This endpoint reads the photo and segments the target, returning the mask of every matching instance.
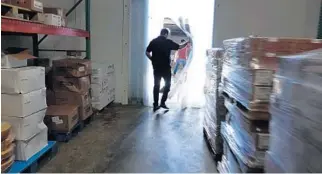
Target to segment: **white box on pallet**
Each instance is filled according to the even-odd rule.
[[[43,128],[45,125],[43,121],[44,118],[46,113],[46,109],[45,109],[43,110],[42,110],[33,114],[29,115],[25,117],[10,117],[2,115],[2,116],[1,120],[10,123],[12,126],[14,135],[16,140],[27,140],[39,133]]]
[[[26,161],[27,160],[48,145],[48,137],[47,133],[48,129],[45,125],[42,125],[41,128],[40,132],[31,138],[27,140],[19,140],[15,141],[16,146],[15,150],[15,154],[16,160]]]
[[[1,114],[5,116],[25,117],[32,114],[44,109],[47,108],[46,99],[46,88],[42,88],[42,89],[23,94],[1,94],[1,98],[3,102],[1,102]]]
[[[20,68],[1,69],[1,93],[12,94],[22,94],[37,90],[44,88],[45,88],[45,68],[43,67],[24,67]]]

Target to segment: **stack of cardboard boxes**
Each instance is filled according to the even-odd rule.
[[[224,149],[224,153],[225,157],[221,166],[228,166],[228,169],[239,169],[239,172],[262,172],[264,167],[265,153],[269,146],[269,130],[268,128],[270,116],[269,109],[269,103],[273,85],[273,77],[278,64],[278,56],[299,53],[305,51],[321,48],[322,44],[320,40],[305,39],[285,38],[246,37],[248,38],[237,38],[224,41],[225,53],[225,58],[223,67],[222,80],[223,92],[230,98],[225,101],[225,105],[229,112],[226,117],[227,122],[223,124],[221,132],[225,140]],[[230,166],[226,164],[238,164],[240,166]],[[232,156],[233,153],[234,158],[227,159]],[[236,160],[232,163],[228,160]]]
[[[110,103],[115,100],[115,71],[114,66],[113,64],[109,65],[96,63],[93,63],[93,66],[91,80],[91,86],[92,102],[93,108],[98,109],[96,110],[101,110]]]
[[[269,173],[318,173],[322,171],[321,161],[322,159],[322,119],[321,115],[322,111],[322,49],[309,52],[290,56],[284,56],[279,59],[279,66],[274,79],[274,87],[270,102],[270,112],[272,116],[270,124],[270,133],[271,133],[269,150],[266,155],[265,170]]]
[[[2,120],[11,123],[16,142],[15,155],[16,160],[27,160],[47,145],[47,128],[43,121],[47,109],[46,100],[45,75],[45,69],[42,67],[23,67],[17,68],[1,69],[1,95],[2,103],[1,101]]]
[[[67,58],[53,61],[53,91],[47,93],[49,98],[49,103],[53,104],[51,107],[50,105],[46,115],[46,123],[51,130],[64,131],[70,131],[72,127],[76,124],[79,119],[81,121],[86,119],[93,114],[92,108],[90,92],[91,67],[91,63],[89,60],[79,59],[73,59]],[[74,110],[78,107],[77,112]],[[78,119],[75,115],[79,115]]]
[[[223,57],[224,50],[220,48],[214,48],[212,49],[208,49],[207,52],[206,76],[205,91],[205,97],[206,101],[205,108],[205,115],[203,124],[204,132],[206,135],[209,143],[212,149],[215,154],[217,159],[221,159],[220,158],[223,152],[223,141],[220,132],[221,122],[225,120],[225,116],[227,112],[224,106],[224,99],[220,92],[220,85],[222,69]]]

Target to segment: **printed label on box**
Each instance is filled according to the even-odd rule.
[[[255,72],[255,76],[254,83],[257,85],[272,85],[273,77],[273,72],[268,70],[259,70]]]
[[[57,116],[53,117],[52,118],[52,122],[54,122],[56,124],[63,124],[63,120],[61,119]]]
[[[267,101],[269,100],[272,89],[271,87],[265,87],[255,86],[254,89],[254,100],[262,100]]]
[[[263,134],[259,133],[258,136],[258,147],[262,149],[268,149],[269,143],[269,134]]]
[[[80,67],[79,66],[78,71],[82,72],[85,71],[85,67]]]

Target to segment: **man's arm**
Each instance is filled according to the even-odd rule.
[[[151,52],[146,51],[146,53],[145,53],[147,57],[151,60],[152,60],[152,57]]]
[[[187,41],[184,43],[179,45],[179,49],[181,49],[185,47],[185,45],[186,47],[189,42],[190,41],[188,41]]]
[[[145,53],[147,57],[151,60],[152,60],[152,54],[151,56],[152,48],[152,44],[151,41],[146,49],[146,52]]]

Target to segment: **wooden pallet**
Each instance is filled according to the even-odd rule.
[[[246,107],[240,102],[234,98],[226,92],[223,91],[222,94],[224,96],[225,100],[225,105],[227,109],[230,106],[228,105],[233,105],[237,107],[240,112],[247,118],[251,120],[268,120],[270,119],[270,115],[268,111],[269,109],[269,103],[257,104],[252,106],[251,109],[250,109]],[[257,106],[259,107],[256,107]]]
[[[68,142],[74,137],[78,135],[78,134],[82,129],[81,125],[79,124],[81,123],[77,123],[69,132],[64,132],[52,130],[49,131],[49,138],[50,140],[54,140],[60,142]]]
[[[13,19],[18,20],[31,22],[40,23],[39,21],[33,21],[31,20],[38,12],[25,8],[9,4],[3,3],[1,3],[1,16],[2,18]]]
[[[93,110],[93,114],[84,120],[82,120],[79,122],[80,126],[80,129],[82,129],[89,125],[94,119],[95,116],[97,112],[94,112]]]
[[[216,164],[216,166],[218,162],[222,160],[222,155],[224,154],[221,154],[217,153],[213,147],[214,146],[211,142],[209,136],[210,138],[209,134],[205,128],[203,128],[203,132],[205,140],[207,144],[208,148],[210,151],[214,160],[215,160]]]
[[[54,141],[48,141],[48,145],[45,147],[40,151],[31,157],[29,160],[25,161],[15,161],[9,170],[8,173],[35,173],[38,171],[39,167],[40,166],[52,159],[57,153],[58,151],[58,146],[56,142]]]

